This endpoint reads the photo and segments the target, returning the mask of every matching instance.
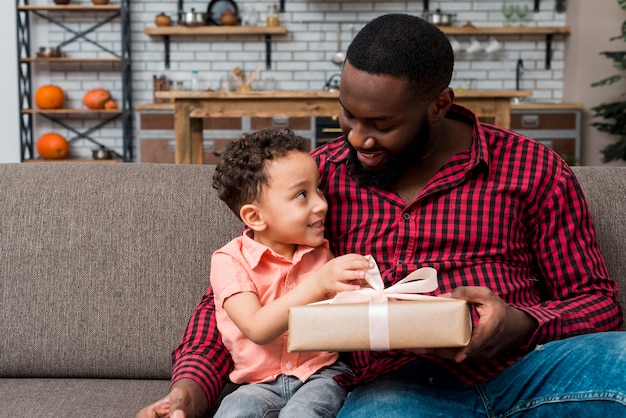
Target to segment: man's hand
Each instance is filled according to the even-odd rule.
[[[207,408],[207,400],[205,394],[197,383],[190,379],[182,379],[175,382],[172,386],[168,395],[160,400],[142,409],[136,416],[136,418],[191,418],[203,415]]]
[[[142,409],[136,416],[136,418],[164,418],[169,417],[169,395],[156,402]]]
[[[454,289],[451,293],[441,296],[465,300],[474,306],[479,316],[479,320],[473,329],[469,345],[459,349],[452,349],[414,350],[421,354],[429,354],[444,358],[453,359],[457,362],[461,362],[465,360],[478,361],[483,361],[493,357],[510,348],[525,346],[537,326],[536,322],[526,313],[509,305],[489,289],[485,287],[461,287]]]

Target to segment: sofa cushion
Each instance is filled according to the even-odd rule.
[[[53,418],[64,417],[68,418],[105,417],[117,418],[133,416],[143,408],[166,395],[169,389],[169,380],[93,379],[36,379],[0,379],[0,399],[1,409],[0,416],[7,417],[22,417]]]
[[[212,253],[242,231],[242,224],[217,197],[212,185],[213,167],[193,165],[89,163],[56,162],[31,164],[0,164],[0,258],[0,377],[51,377],[148,378],[169,379],[171,371],[169,354],[177,344],[191,313],[209,285],[209,266]]]

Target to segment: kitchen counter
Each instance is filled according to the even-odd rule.
[[[582,110],[585,106],[581,103],[552,103],[530,102],[521,102],[523,103],[512,104],[511,107],[512,110]]]
[[[230,92],[183,91],[161,91],[155,93],[156,98],[173,100],[175,115],[175,163],[180,164],[203,164],[202,135],[202,119],[209,117],[231,117],[254,116],[258,117],[291,116],[297,117],[306,116],[335,116],[339,113],[338,92],[314,91],[254,91],[242,93]],[[532,93],[528,91],[502,91],[498,90],[478,91],[458,91],[455,95],[455,102],[471,109],[481,118],[489,119],[494,123],[507,129],[510,125],[511,97],[529,97]],[[169,103],[151,105],[164,109]]]

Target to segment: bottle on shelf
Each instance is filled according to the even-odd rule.
[[[192,71],[191,80],[191,91],[199,91],[200,89],[200,83],[197,69]]]
[[[268,5],[268,12],[266,20],[266,26],[269,27],[275,27],[279,25],[278,9],[277,4],[273,3],[272,3]]]

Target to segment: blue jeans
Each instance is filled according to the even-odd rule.
[[[215,418],[276,417],[301,418],[312,417],[335,417],[343,403],[348,393],[335,382],[334,377],[339,374],[352,372],[343,362],[337,362],[332,365],[321,369],[304,382],[293,376],[281,375],[273,381],[246,385],[240,387],[223,399],[218,410],[214,416]]]
[[[578,336],[538,346],[535,350],[491,380],[477,387],[470,387],[456,380],[439,366],[424,359],[417,360],[401,369],[358,387],[348,396],[337,418],[388,417],[488,417],[493,418],[528,417],[626,417],[626,332],[611,332]]]

